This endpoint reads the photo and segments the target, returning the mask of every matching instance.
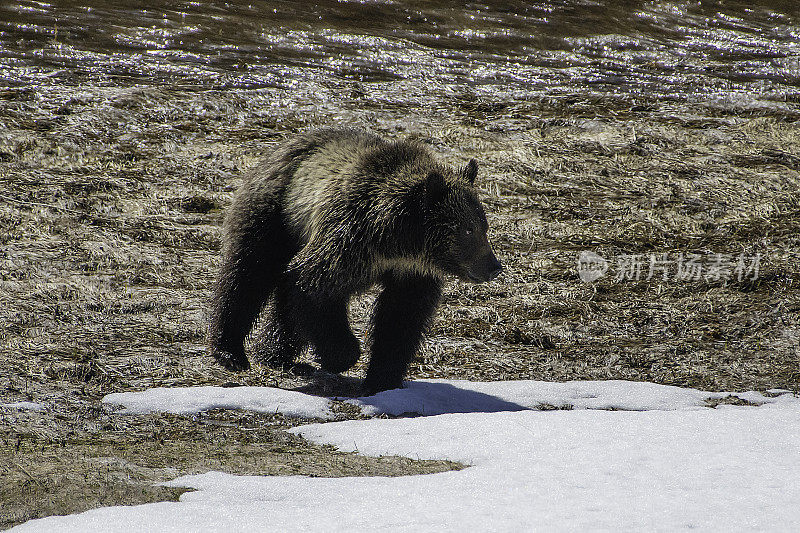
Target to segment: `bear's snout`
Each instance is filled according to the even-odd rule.
[[[487,263],[487,281],[491,281],[499,276],[503,269],[502,265],[493,253],[490,253]]]
[[[499,276],[503,269],[502,265],[496,257],[493,254],[491,258],[492,264],[490,271],[488,279],[489,281],[493,280]]]
[[[470,281],[478,283],[491,281],[499,276],[503,269],[502,265],[493,253],[490,250],[489,253],[481,258],[469,271],[469,275]]]

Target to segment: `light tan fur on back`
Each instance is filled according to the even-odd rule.
[[[320,223],[331,210],[336,208],[336,200],[344,184],[343,176],[348,176],[360,158],[369,147],[364,141],[359,142],[349,138],[332,141],[323,146],[299,165],[288,186],[284,202],[284,212],[288,214],[291,228],[295,235],[305,243],[309,242],[318,229]]]

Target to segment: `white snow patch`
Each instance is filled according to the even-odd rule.
[[[780,403],[785,396],[767,397],[758,392],[736,393],[717,393],[652,383],[615,380],[607,381],[575,381],[562,383],[537,381],[475,382],[456,380],[419,380],[405,383],[405,388],[386,391],[370,397],[364,397],[347,401],[358,406],[367,415],[388,414],[392,415],[415,414],[428,416],[450,413],[517,411],[548,406],[559,408],[627,410],[632,411],[686,409],[707,407],[706,401],[723,398],[732,395],[756,404]]]
[[[19,410],[40,411],[45,411],[46,407],[41,403],[25,401],[18,401],[20,402],[4,403],[0,403],[0,408],[3,408]]]
[[[348,421],[303,426],[290,430],[311,440],[368,455],[400,455],[422,459],[448,459],[472,465],[464,470],[423,476],[330,478],[237,476],[216,472],[178,478],[167,485],[194,488],[177,502],[97,509],[76,515],[30,521],[18,527],[18,531],[231,531],[478,531],[582,530],[601,531],[670,531],[688,529],[707,531],[800,531],[800,400],[790,393],[774,398],[747,396],[766,403],[759,407],[726,405],[716,409],[700,408],[710,393],[655,385],[608,382],[553,384],[551,390],[539,382],[468,383],[434,381],[360,400],[396,413],[424,404],[427,412],[467,408],[446,399],[446,390],[479,411],[410,418]],[[539,403],[557,404],[557,399],[583,409],[547,411],[529,410]],[[609,407],[652,410],[609,411]]]
[[[166,412],[178,414],[191,414],[216,408],[225,409],[237,409],[271,413],[280,413],[292,417],[329,419],[333,417],[330,407],[330,400],[297,392],[267,387],[224,387],[203,386],[197,387],[155,388],[139,392],[113,393],[104,397],[102,402],[122,406],[127,414],[139,414],[153,412]]]
[[[373,486],[367,489],[372,506],[384,501],[406,513],[412,508],[428,529],[497,530],[547,530],[668,531],[690,529],[725,531],[761,530],[778,531],[800,531],[800,411],[796,402],[757,408],[730,406],[724,410],[652,411],[643,412],[577,411],[478,413],[302,426],[291,430],[311,440],[368,455],[401,455],[425,459],[449,459],[475,465],[462,472],[417,478],[420,486],[396,494]],[[354,504],[359,511],[368,512],[368,505]],[[393,489],[404,490],[400,483]]]
[[[359,407],[367,415],[388,414],[392,415],[415,414],[427,416],[451,413],[514,411],[540,409],[544,406],[560,408],[628,410],[635,411],[704,408],[707,401],[732,395],[757,405],[781,403],[792,394],[767,397],[758,392],[734,393],[717,393],[644,382],[620,381],[577,381],[562,383],[537,381],[475,382],[456,380],[419,380],[406,383],[404,388],[346,401]],[[160,411],[181,414],[190,414],[215,408],[248,410],[283,414],[293,417],[331,419],[330,400],[298,392],[266,387],[225,387],[203,386],[199,387],[156,388],[138,392],[116,393],[105,396],[102,402],[124,406],[125,413],[136,414]]]

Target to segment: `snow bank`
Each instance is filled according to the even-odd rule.
[[[115,393],[103,397],[103,403],[123,406],[125,413],[138,414],[153,412],[166,412],[180,414],[191,414],[216,408],[249,410],[258,412],[279,413],[292,417],[329,419],[333,417],[328,399],[304,394],[299,392],[267,387],[223,387],[203,386],[196,387],[156,388],[138,392]]]
[[[682,529],[729,531],[755,530],[800,531],[800,412],[797,405],[787,403],[770,407],[729,407],[719,410],[625,412],[617,411],[576,411],[476,413],[305,426],[292,430],[311,440],[370,455],[404,455],[417,458],[445,458],[475,465],[462,472],[418,478],[418,486],[411,488],[398,483],[389,491],[370,485],[368,501],[351,504],[355,512],[369,512],[369,505],[393,515],[408,513],[426,529],[481,530],[546,530],[671,531]],[[342,529],[355,524],[343,522]]]
[[[551,391],[532,382],[492,383],[426,382],[382,396],[380,407],[395,411],[425,404],[427,411],[464,408],[443,397],[443,384],[478,411],[412,418],[360,420],[302,426],[291,430],[311,440],[370,455],[400,455],[424,459],[449,459],[472,465],[463,471],[396,478],[330,478],[235,476],[216,472],[182,477],[167,484],[197,489],[181,496],[180,502],[96,509],[82,514],[31,521],[19,527],[18,531],[226,531],[466,531],[590,530],[595,531],[671,531],[685,529],[724,531],[800,531],[800,399],[790,394],[771,399],[749,393],[750,400],[765,400],[761,407],[723,406],[716,409],[698,408],[709,393],[641,384],[629,386],[623,382],[555,384]],[[544,411],[526,409],[543,399],[553,406],[557,398],[588,409]],[[638,411],[588,410],[614,406],[656,410]]]
[[[672,531],[682,529],[729,531],[766,530],[781,531],[800,530],[800,444],[800,410],[787,404],[770,407],[735,407],[717,410],[627,412],[619,411],[528,411],[493,413],[468,413],[401,419],[379,419],[310,425],[292,430],[315,441],[372,455],[398,454],[422,458],[448,458],[475,465],[462,471],[400,478],[319,478],[234,476],[215,472],[179,478],[168,484],[198,489],[182,496],[180,502],[100,509],[66,517],[53,517],[24,524],[18,531],[254,531],[258,530],[325,531],[516,531],[531,530]]]
[[[395,415],[412,414],[428,416],[452,413],[517,411],[530,409],[555,408],[631,410],[633,411],[689,409],[705,407],[708,400],[734,396],[758,405],[783,402],[792,395],[767,397],[757,392],[735,393],[715,393],[651,383],[624,381],[580,381],[557,383],[539,381],[475,382],[456,380],[421,380],[406,382],[404,389],[386,391],[373,396],[347,400],[368,415],[386,414]],[[228,388],[205,386],[178,388],[155,388],[140,392],[109,394],[102,402],[123,406],[126,413],[168,412],[180,414],[190,414],[214,408],[251,410],[261,412],[276,412],[295,417],[328,419],[332,417],[329,399],[307,395],[299,392],[265,387],[238,387]]]

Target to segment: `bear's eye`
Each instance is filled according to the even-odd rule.
[[[473,229],[469,228],[468,228],[464,230],[465,235],[472,235],[473,233]]]

